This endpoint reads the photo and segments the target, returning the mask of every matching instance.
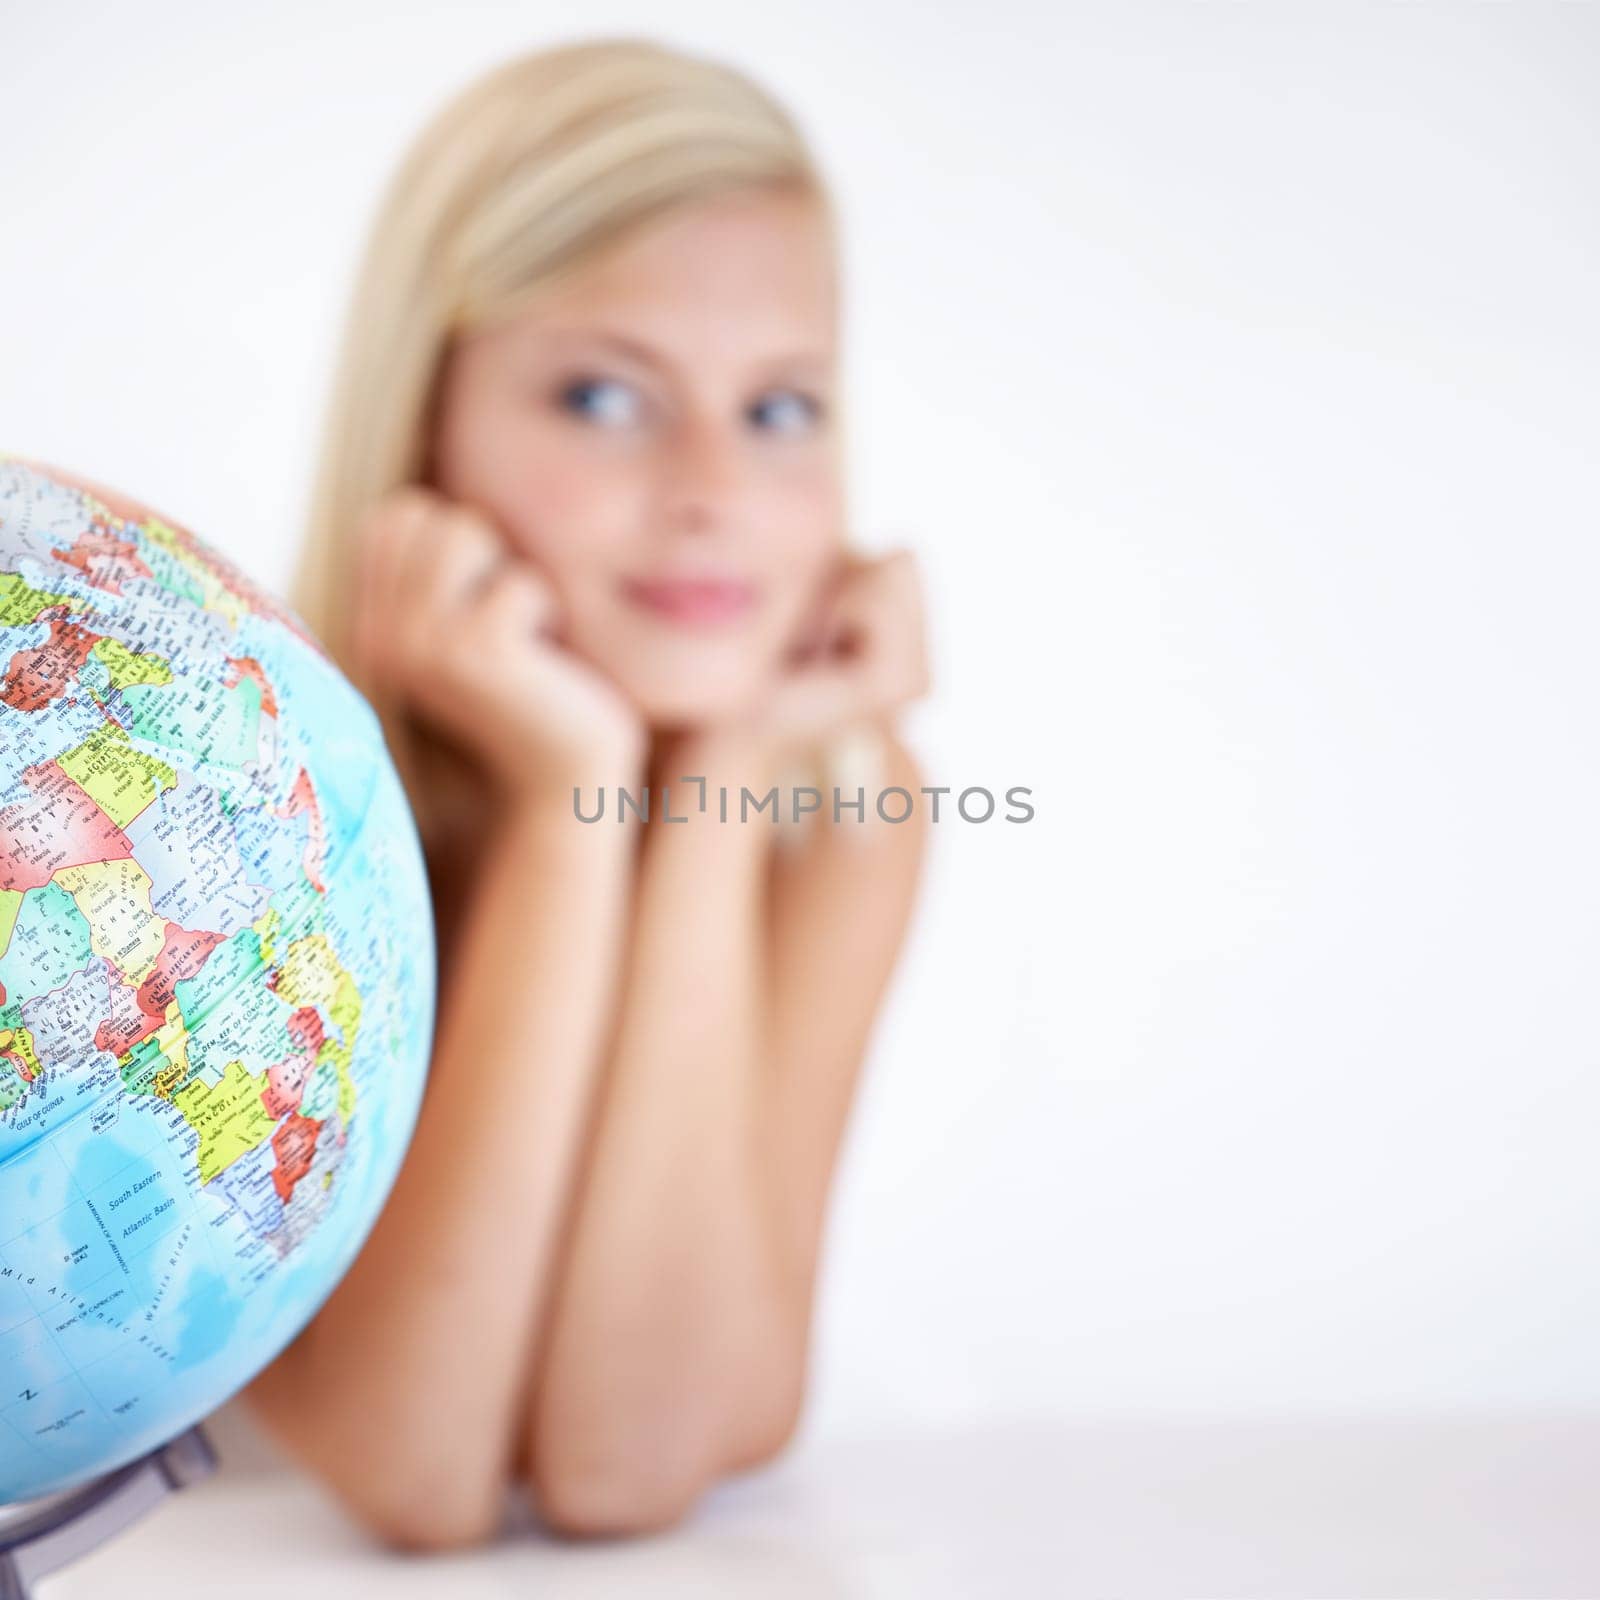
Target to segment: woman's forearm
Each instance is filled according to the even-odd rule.
[[[553,802],[540,809],[519,805],[503,819],[482,863],[444,990],[428,1088],[414,1138],[388,1204],[349,1274],[301,1338],[255,1386],[255,1404],[290,1449],[328,1479],[344,1500],[396,1539],[435,1543],[474,1539],[497,1520],[523,1414],[534,1333],[615,998],[626,932],[632,842],[627,830],[585,827]]]
[[[630,1518],[655,1495],[670,1518],[674,1499],[728,1462],[707,1457],[726,1453],[788,1378],[801,1316],[782,1266],[773,1175],[761,1156],[763,996],[763,879],[771,822],[718,822],[714,811],[681,824],[651,823],[643,843],[624,1005],[586,1160],[536,1382],[529,1449],[536,1490],[567,1522],[605,1525],[608,1506],[627,1507]]]

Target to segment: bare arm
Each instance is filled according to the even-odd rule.
[[[864,823],[846,822],[818,835],[806,859],[780,863],[781,880],[772,932],[771,1056],[766,1126],[773,1171],[778,1172],[782,1235],[805,1304],[814,1296],[832,1179],[876,1019],[907,934],[928,844],[928,802],[919,793],[924,778],[912,754],[891,734],[886,737],[885,786],[898,785],[917,797],[914,810],[903,822],[887,823],[869,811]]]
[[[616,690],[553,642],[559,606],[551,586],[480,513],[419,485],[403,485],[371,507],[360,528],[362,571],[350,594],[350,653],[357,677],[470,751],[485,782],[487,836],[462,925],[441,921],[441,999],[431,1072],[417,1128],[389,1201],[350,1272],[303,1333],[247,1392],[268,1427],[376,1531],[396,1543],[425,1546],[468,1543],[495,1530],[520,1441],[516,1429],[546,1280],[609,1021],[624,945],[633,842],[625,831],[582,827],[570,814],[570,784],[614,781],[643,765],[643,730]]]
[[[675,1521],[713,1477],[768,1456],[790,1433],[800,1406],[818,1240],[836,1148],[870,1023],[900,940],[919,856],[919,829],[880,829],[821,850],[834,864],[801,866],[809,887],[791,898],[795,919],[774,947],[766,928],[770,822],[734,823],[739,782],[761,794],[770,775],[759,767],[719,774],[716,756],[689,746],[680,768],[730,785],[730,822],[697,816],[685,825],[651,825],[646,837],[624,1010],[529,1414],[534,1485],[544,1516],[569,1532],[634,1531]]]

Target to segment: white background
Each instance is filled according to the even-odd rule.
[[[1600,1407],[1600,1017],[1596,597],[1600,590],[1600,13],[1592,4],[1373,6],[940,4],[296,4],[254,9],[200,3],[8,7],[0,71],[7,173],[0,273],[0,443],[112,482],[192,526],[273,586],[289,576],[344,298],[378,185],[441,99],[508,52],[594,32],[639,31],[743,64],[793,104],[835,176],[845,211],[859,522],[869,543],[913,540],[925,560],[939,687],[911,724],[931,782],[1035,788],[1032,824],[941,825],[917,922],[865,1078],[831,1218],[809,1426],[814,1431],[1100,1411],[1261,1415]]]

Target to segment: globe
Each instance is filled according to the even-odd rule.
[[[434,928],[421,843],[374,713],[296,616],[185,528],[55,468],[0,455],[0,1503],[71,1489],[155,1449],[217,1408],[291,1342],[348,1270],[390,1191],[419,1110],[435,1020]]]

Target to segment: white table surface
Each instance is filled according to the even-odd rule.
[[[565,1600],[678,1596],[824,1600],[828,1597],[1152,1597],[1296,1600],[1300,1597],[1455,1597],[1557,1600],[1600,1597],[1600,1417],[1279,1423],[1055,1421],[920,1435],[802,1440],[778,1463],[716,1487],[681,1528],[651,1538],[605,1543],[561,1543],[529,1520],[491,1548],[465,1555],[414,1557],[380,1551],[312,1483],[293,1472],[227,1465],[210,1481],[173,1497],[120,1540],[40,1584],[40,1600],[138,1600],[203,1592],[244,1600],[560,1595]]]

